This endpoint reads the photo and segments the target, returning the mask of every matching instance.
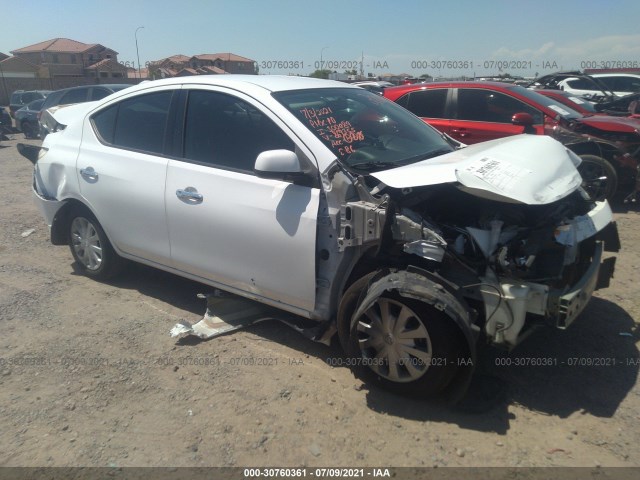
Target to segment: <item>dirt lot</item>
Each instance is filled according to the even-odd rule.
[[[550,330],[538,331],[512,353],[484,350],[478,370],[494,376],[479,378],[483,389],[505,389],[506,396],[482,413],[459,412],[441,404],[398,397],[363,384],[346,366],[331,367],[332,359],[341,357],[338,348],[313,343],[280,323],[268,322],[207,342],[177,342],[168,335],[170,328],[182,318],[195,323],[204,313],[204,302],[195,297],[208,287],[136,264],[111,283],[98,283],[75,273],[68,248],[51,246],[47,228],[31,198],[31,166],[14,148],[23,135],[15,135],[15,140],[0,142],[0,466],[565,466],[640,466],[640,390],[638,379],[640,248],[640,219],[637,211],[623,209],[615,213],[623,243],[612,288],[598,292],[579,321],[566,331]],[[530,359],[551,358],[555,366],[515,365]]]

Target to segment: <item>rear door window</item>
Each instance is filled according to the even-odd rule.
[[[600,79],[606,82],[610,89],[614,91],[625,92],[640,92],[640,78],[626,77],[613,77],[605,78],[607,77]]]
[[[65,93],[60,102],[61,105],[80,103],[86,102],[88,94],[88,88],[80,88],[78,89],[71,90]]]
[[[573,89],[580,90],[593,90],[598,88],[591,81],[581,78],[577,78],[575,79],[567,80],[566,82],[569,87]]]
[[[92,92],[92,101],[99,100],[103,98],[104,98],[112,93],[111,91],[103,87],[93,87]]]
[[[431,89],[429,90],[415,91],[410,93],[407,104],[403,106],[416,115],[420,117],[437,118],[445,118],[445,109],[448,89]]]

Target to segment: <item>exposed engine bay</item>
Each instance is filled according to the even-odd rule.
[[[367,200],[347,203],[342,210],[340,248],[356,245],[377,244],[375,256],[387,264],[399,267],[411,265],[436,273],[455,287],[460,295],[479,310],[478,322],[493,343],[514,347],[537,322],[525,318],[529,313],[537,316],[538,323],[549,322],[560,328],[567,327],[586,305],[594,289],[605,285],[612,274],[614,258],[601,269],[603,246],[598,234],[610,223],[611,211],[606,202],[592,202],[580,188],[560,200],[546,204],[529,205],[479,197],[451,184],[399,189],[378,184],[369,190],[362,176],[356,184],[362,197],[369,195]],[[607,250],[617,251],[619,246],[614,238],[607,241]],[[375,179],[368,178],[366,183],[375,184]]]

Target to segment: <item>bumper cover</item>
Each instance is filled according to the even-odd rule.
[[[596,242],[593,258],[590,266],[577,283],[567,292],[561,295],[556,295],[550,291],[548,306],[549,305],[550,318],[558,328],[564,329],[570,325],[584,309],[599,283],[599,275],[602,263],[602,257],[604,249],[604,245],[600,242]],[[609,272],[612,276],[613,271]]]
[[[39,209],[45,220],[48,226],[51,227],[53,223],[54,218],[59,209],[63,206],[64,202],[49,198],[43,196],[36,191],[35,187],[32,187],[32,192],[34,201]]]

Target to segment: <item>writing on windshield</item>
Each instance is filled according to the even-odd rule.
[[[283,105],[317,138],[334,154],[337,160],[347,166],[357,165],[361,171],[370,171],[413,163],[432,156],[433,152],[441,153],[451,151],[451,146],[442,138],[441,134],[402,107],[380,96],[359,88],[351,87],[342,88],[333,86],[328,88],[306,89],[275,92],[271,94]]]
[[[352,143],[365,140],[364,134],[362,130],[356,130],[348,120],[343,120],[339,122],[335,119],[332,109],[330,107],[316,108],[304,107],[299,110],[305,120],[316,134],[330,144],[333,150],[338,152],[340,157],[344,157],[352,154],[355,150]]]

